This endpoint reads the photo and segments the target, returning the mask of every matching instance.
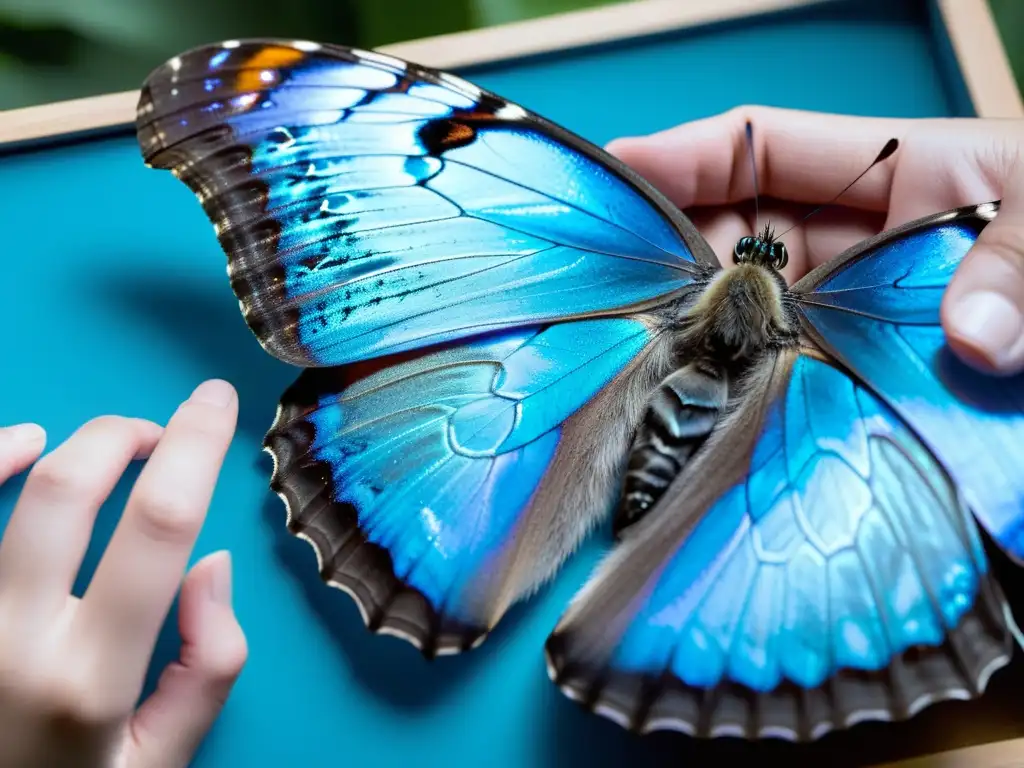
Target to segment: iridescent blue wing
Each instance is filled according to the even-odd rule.
[[[937,700],[979,696],[992,673],[1009,662],[1016,629],[995,579],[991,576],[975,522],[945,471],[892,410],[847,374],[816,356],[788,352],[768,359],[748,382],[745,398],[649,514],[600,567],[560,621],[546,645],[550,674],[570,697],[629,728],[641,731],[673,729],[693,734],[810,739],[860,721],[907,718]]]
[[[369,629],[403,637],[429,656],[462,651],[479,643],[511,604],[547,579],[615,500],[615,486],[648,393],[671,368],[671,339],[637,318],[608,318],[496,332],[464,344],[347,367],[306,370],[286,394],[266,443],[276,462],[272,484],[289,506],[289,530],[313,543],[323,579],[353,596]]]
[[[793,286],[811,333],[820,344],[871,385],[890,406],[906,420],[952,475],[982,525],[1017,562],[1024,559],[1024,375],[1002,379],[981,374],[959,361],[947,347],[940,321],[940,304],[945,287],[986,223],[995,215],[999,204],[986,204],[922,219],[863,243]]]
[[[481,332],[600,315],[633,313],[670,300],[719,263],[691,223],[646,182],[602,150],[518,106],[455,77],[379,54],[326,45],[257,40],[202,47],[171,60],[146,79],[139,104],[136,135],[147,164],[171,170],[197,194],[228,256],[229,274],[248,324],[266,349],[284,361],[307,367],[331,366],[464,338]]]

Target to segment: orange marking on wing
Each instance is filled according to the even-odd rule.
[[[244,67],[237,75],[236,86],[237,90],[244,92],[262,90],[266,85],[261,76],[263,71],[277,69],[290,66],[304,58],[306,54],[302,51],[292,48],[276,46],[268,46],[257,51],[245,62]]]
[[[443,140],[443,144],[448,145],[455,145],[465,143],[472,139],[475,134],[474,130],[469,126],[458,123],[452,123],[449,127],[448,133]]]

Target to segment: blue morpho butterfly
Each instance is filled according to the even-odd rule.
[[[958,362],[947,349],[939,321],[940,296],[958,264],[999,207],[991,203],[931,216],[867,240],[788,288],[779,272],[786,250],[769,236],[740,241],[728,272],[688,219],[624,164],[573,134],[461,79],[379,54],[326,45],[260,40],[201,47],[171,60],[147,78],[138,108],[137,137],[147,165],[171,170],[197,194],[228,257],[229,276],[248,325],[271,355],[306,369],[284,394],[265,443],[276,462],[271,485],[287,503],[289,531],[313,543],[323,579],[354,597],[370,630],[404,637],[429,657],[478,645],[512,605],[550,578],[593,526],[614,509],[618,543],[565,613],[545,645],[551,676],[569,697],[635,731],[674,729],[693,734],[810,739],[864,719],[906,719],[935,700],[980,696],[991,674],[1009,662],[1018,633],[976,525],[1015,561],[1024,556],[1024,378],[984,377]]]

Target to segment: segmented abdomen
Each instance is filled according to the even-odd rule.
[[[652,395],[631,449],[622,495],[613,523],[613,528],[616,536],[638,520],[652,508],[689,459],[701,446],[713,430],[727,397],[727,383],[724,373],[704,365],[690,364],[667,377]]]

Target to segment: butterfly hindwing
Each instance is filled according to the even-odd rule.
[[[696,277],[718,263],[693,226],[654,189],[609,154],[518,106],[454,77],[379,54],[334,46],[269,40],[251,40],[197,48],[170,61],[147,78],[139,103],[137,137],[147,164],[174,171],[198,196],[228,256],[230,278],[248,324],[268,351],[287,362],[308,367],[331,366],[456,340],[487,331],[596,315],[634,313],[687,289]]]
[[[429,655],[458,652],[480,641],[510,605],[549,577],[614,500],[614,484],[648,393],[671,366],[669,338],[636,318],[607,318],[496,332],[480,339],[382,363],[365,375],[358,366],[307,370],[285,395],[266,444],[276,460],[273,485],[289,505],[289,528],[315,545],[323,579],[353,595],[369,628],[404,637]]]
[[[980,374],[958,359],[947,346],[940,319],[940,306],[945,288],[986,222],[996,214],[998,203],[962,209],[917,221],[862,244],[793,286],[810,331],[832,353],[865,380],[905,419],[951,473],[983,527],[1018,562],[1024,561],[1024,412],[1024,375],[997,377]]]
[[[810,739],[866,719],[903,719],[936,700],[978,696],[992,672],[1009,662],[1014,634],[1004,598],[990,573],[975,522],[944,470],[891,409],[846,373],[816,355],[791,352],[768,355],[747,381],[745,397],[654,509],[608,557],[562,618],[546,645],[550,674],[571,698],[639,732],[671,728],[693,734]]]

